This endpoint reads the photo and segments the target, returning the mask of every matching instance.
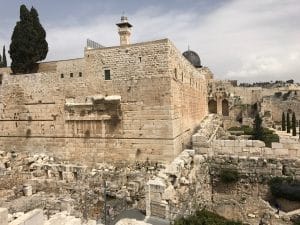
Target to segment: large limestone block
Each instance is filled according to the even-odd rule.
[[[134,219],[123,219],[119,221],[115,224],[118,225],[152,225],[150,224],[142,221],[138,221]]]
[[[253,142],[253,147],[265,147],[265,143],[261,141],[257,140],[253,140],[252,144]]]
[[[272,148],[277,149],[282,149],[283,148],[283,144],[281,143],[273,142],[272,144]]]
[[[267,155],[273,155],[274,153],[274,149],[270,148],[266,148],[268,147],[264,148],[263,150],[266,156]]]
[[[147,184],[150,190],[150,192],[154,192],[163,193],[166,187],[166,186],[165,182],[162,179],[158,178],[154,178],[156,179],[149,180]]]
[[[8,225],[42,225],[44,224],[44,220],[43,211],[40,209],[36,209],[27,213],[13,221]]]
[[[274,149],[275,154],[278,156],[285,156],[289,155],[289,150],[287,149]]]
[[[164,200],[168,200],[174,203],[177,203],[178,201],[178,197],[173,185],[169,185],[168,188],[167,187],[164,193],[163,192],[162,199]]]
[[[246,147],[253,147],[253,140],[247,140],[246,143]]]
[[[240,147],[246,147],[246,140],[239,140],[238,143]]]
[[[234,147],[235,145],[235,140],[225,140],[224,145],[225,143],[225,147]]]
[[[0,208],[0,225],[8,225],[8,210],[5,208]]]
[[[255,155],[259,155],[261,152],[261,148],[253,147],[251,148],[250,149],[250,154]]]

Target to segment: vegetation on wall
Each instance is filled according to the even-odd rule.
[[[292,179],[293,178],[287,177],[289,178],[276,177],[274,178],[272,178],[269,183],[270,190],[273,196],[280,198],[284,198],[293,201],[300,201],[300,181]]]
[[[248,126],[234,127],[229,128],[228,131],[240,131],[244,133],[246,135],[251,135],[253,140],[260,140],[264,142],[267,147],[271,147],[271,143],[274,142],[279,142],[279,136],[271,130],[267,128],[260,128],[258,124],[257,124],[253,126],[255,127],[256,125],[256,129],[261,133],[257,134],[257,132],[255,135],[255,132],[253,128]]]
[[[12,60],[11,67],[14,74],[21,73],[28,73],[33,72],[37,67],[37,62],[42,60],[46,58],[48,51],[48,44],[46,40],[46,33],[39,20],[38,13],[33,6],[29,12],[25,5],[21,5],[20,10],[20,21],[17,22],[12,35],[9,53]]]
[[[235,169],[231,169],[225,168],[227,169],[221,169],[220,173],[219,177],[220,175],[220,180],[224,183],[234,183],[238,181],[239,179],[239,174],[237,170]]]
[[[240,131],[244,133],[246,135],[252,135],[253,133],[253,128],[252,128],[248,126],[242,125],[244,126],[238,127],[232,127],[227,130],[230,131]]]
[[[189,216],[185,218],[182,218],[175,220],[174,225],[219,225],[242,225],[242,223],[241,222],[237,222],[225,219],[225,218],[214,213],[206,210],[200,210],[202,211],[197,211],[192,215]]]
[[[297,218],[297,219],[293,221],[293,225],[300,225],[300,218]]]

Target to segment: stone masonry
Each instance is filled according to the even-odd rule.
[[[1,78],[0,95],[0,146],[7,151],[26,151],[51,154],[62,159],[89,164],[100,162],[127,160],[144,160],[148,158],[155,161],[171,161],[189,141],[194,129],[201,121],[207,113],[206,82],[204,72],[200,72],[186,60],[168,39],[113,47],[85,49],[84,58],[78,59],[44,63],[40,64],[39,71],[35,74],[11,75],[9,68],[0,69]]]

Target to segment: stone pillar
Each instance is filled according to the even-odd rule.
[[[161,218],[165,219],[168,218],[168,209],[167,204],[162,198],[163,193],[164,193],[166,186],[164,182],[161,179],[157,178],[153,180],[149,180],[146,187],[146,216],[148,217],[152,216]]]
[[[217,100],[217,114],[222,115],[222,98],[218,97]]]
[[[0,208],[0,225],[8,225],[8,210],[5,208]]]

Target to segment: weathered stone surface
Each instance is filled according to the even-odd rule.
[[[8,210],[5,208],[0,208],[0,225],[8,225]]]
[[[20,217],[15,220],[14,220],[9,224],[12,225],[40,225],[44,224],[44,220],[43,211],[40,209],[36,209],[34,210],[29,212]]]
[[[37,152],[46,152],[50,155],[75,162],[83,162],[90,165],[105,161],[142,161],[148,159],[153,161],[168,162],[175,158],[189,142],[193,131],[207,114],[207,91],[205,75],[205,70],[198,70],[188,62],[168,39],[136,44],[95,49],[85,49],[84,58],[45,63],[41,63],[39,73],[16,76],[11,76],[8,69],[0,69],[2,76],[1,97],[1,104],[0,143],[3,148],[16,152],[26,151]],[[105,80],[104,70],[110,70],[110,80]]]

